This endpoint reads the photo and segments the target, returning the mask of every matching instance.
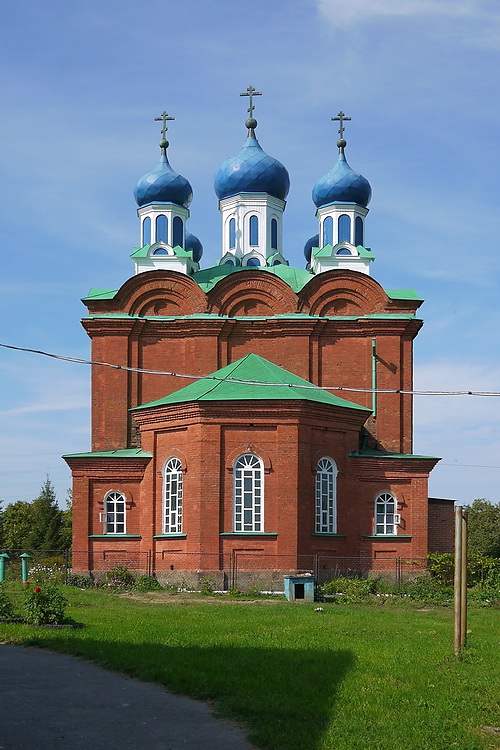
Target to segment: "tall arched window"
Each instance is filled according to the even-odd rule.
[[[104,534],[122,534],[126,533],[126,501],[124,496],[121,492],[115,491],[111,491],[106,494],[104,502]]]
[[[156,218],[156,232],[155,241],[157,242],[162,241],[168,243],[168,221],[166,215],[158,215]]]
[[[355,220],[355,239],[354,243],[356,246],[363,245],[364,239],[364,232],[363,219],[358,216]]]
[[[229,247],[230,249],[234,249],[236,244],[235,239],[235,219],[231,218],[229,222]]]
[[[258,246],[259,242],[259,237],[258,216],[252,215],[249,221],[249,244],[252,246]]]
[[[396,524],[398,517],[396,513],[397,507],[397,501],[394,495],[389,492],[382,492],[377,497],[375,501],[375,535],[392,535],[396,534]]]
[[[237,458],[234,464],[233,481],[233,528],[235,532],[264,532],[263,506],[264,497],[263,493],[264,489],[263,463],[259,457],[253,454],[243,454]]]
[[[338,242],[346,241],[351,242],[351,219],[349,215],[344,214],[339,216],[338,223]]]
[[[335,463],[331,458],[323,457],[318,462],[316,473],[316,489],[315,493],[316,507],[316,533],[336,533],[337,529],[336,486],[337,468]]]
[[[277,250],[278,248],[278,225],[277,220],[273,218],[274,219],[271,219],[271,249]]]
[[[151,221],[150,217],[146,217],[143,221],[142,226],[142,231],[143,235],[142,240],[142,245],[151,245]]]
[[[183,222],[180,217],[176,216],[173,220],[172,227],[172,246],[179,246],[183,247],[184,241],[184,235]]]
[[[163,533],[182,533],[182,512],[183,482],[182,465],[180,460],[176,457],[172,457],[165,463],[163,475],[163,508],[164,516]]]
[[[327,216],[323,223],[323,241],[322,245],[323,247],[328,244],[333,245],[333,219],[331,216]]]

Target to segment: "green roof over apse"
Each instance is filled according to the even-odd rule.
[[[439,457],[415,454],[406,454],[394,453],[376,450],[365,449],[349,453],[349,457],[358,458],[370,458],[393,459],[404,459],[402,460],[411,459],[424,459],[441,460]]]
[[[72,454],[67,454],[61,457],[65,459],[78,458],[113,458],[117,459],[136,458],[152,458],[152,454],[148,452],[143,451],[139,448],[132,448],[130,449],[120,449],[108,451],[91,452]]]
[[[159,406],[198,401],[275,400],[302,400],[359,410],[369,414],[371,410],[338,397],[322,389],[257,355],[251,353],[236,362],[216,371],[206,379],[201,379],[161,399],[136,407],[132,411]],[[211,380],[211,376],[223,380]],[[235,380],[248,382],[234,382]]]

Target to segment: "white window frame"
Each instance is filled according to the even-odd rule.
[[[243,453],[233,463],[233,532],[264,533],[264,467],[262,459],[253,453]]]
[[[394,494],[388,491],[385,491],[378,494],[375,500],[374,532],[376,536],[392,536],[397,534],[397,524],[401,521],[397,512],[397,499]]]
[[[324,456],[318,461],[315,478],[315,527],[316,533],[329,533],[333,534],[337,533],[337,478],[338,470],[335,462],[331,457]]]
[[[112,490],[106,493],[104,500],[104,510],[103,517],[105,534],[126,534],[126,500],[125,495],[121,492],[116,490]]]
[[[183,478],[182,463],[179,458],[172,456],[165,463],[163,471],[163,518],[162,525],[164,534],[175,533],[182,533],[182,516],[183,494]]]

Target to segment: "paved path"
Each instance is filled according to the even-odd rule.
[[[159,686],[107,671],[93,664],[68,656],[35,648],[0,644],[0,750],[255,750],[238,729],[214,718],[203,703],[169,693]]]

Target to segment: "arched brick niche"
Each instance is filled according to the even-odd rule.
[[[169,315],[186,315],[206,312],[206,296],[197,284],[189,277],[178,272],[153,270],[136,275],[127,281],[121,288],[115,297],[116,311],[125,312],[132,315],[146,316]]]
[[[208,299],[209,311],[232,317],[241,316],[261,316],[294,313],[297,309],[297,297],[291,288],[280,279],[263,271],[242,271],[221,280],[207,295]]]
[[[346,271],[333,270],[316,275],[299,293],[299,312],[307,313],[320,316],[344,316],[373,314],[387,312],[390,300],[380,285],[368,276],[354,271]]]

